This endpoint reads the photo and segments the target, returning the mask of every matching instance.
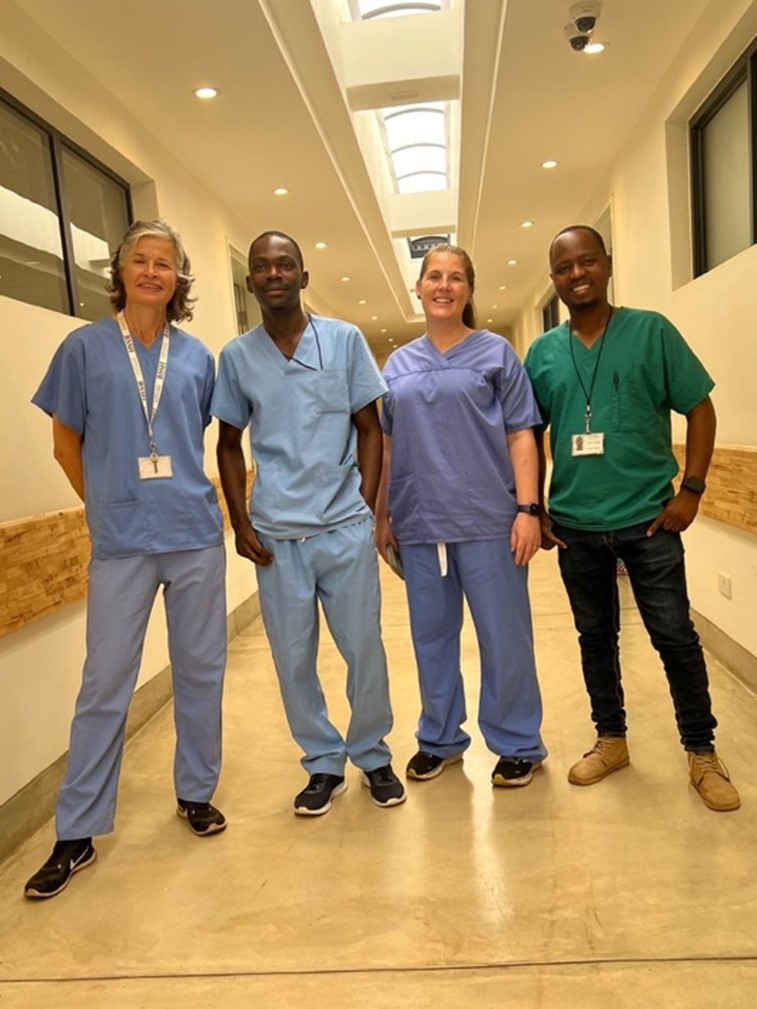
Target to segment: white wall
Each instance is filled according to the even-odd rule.
[[[197,279],[193,293],[199,296],[194,322],[185,325],[215,353],[236,334],[228,245],[245,250],[250,237],[243,227],[191,173],[143,129],[130,112],[101,90],[80,66],[23,18],[4,18],[0,86],[133,183],[136,216],[161,215],[181,231]],[[67,750],[69,722],[79,684],[84,653],[85,610],[82,602],[0,639],[0,805]],[[4,432],[0,452],[3,492],[0,496],[0,522],[76,506],[77,500],[51,455],[51,421],[29,402],[58,344],[70,330],[83,323],[60,314],[0,297],[0,373],[5,377],[0,406],[0,427]],[[168,664],[164,618],[159,601],[148,631],[140,682],[145,682]],[[229,611],[255,591],[254,568],[237,556],[227,538]],[[206,469],[211,476],[217,472],[214,454],[215,424],[206,435]]]
[[[757,33],[757,2],[737,0],[712,8],[673,61],[654,98],[607,178],[587,180],[588,199],[581,219],[593,224],[608,202],[612,204],[616,303],[658,310],[674,321],[717,382],[713,397],[718,416],[718,444],[722,446],[756,446],[757,440],[754,378],[757,373],[757,299],[754,294],[754,278],[757,273],[757,245],[750,248],[701,277],[692,280],[691,262],[686,121]],[[757,595],[757,536],[701,517],[685,535],[691,605],[751,653],[757,655],[757,622],[754,618]],[[515,325],[516,345],[522,354],[539,332],[535,312],[547,283],[546,273]],[[718,572],[732,576],[732,600],[728,600],[718,593]],[[681,441],[686,423],[677,419],[674,436]]]

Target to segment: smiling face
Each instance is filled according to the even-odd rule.
[[[421,302],[427,320],[462,322],[463,313],[473,294],[473,288],[469,281],[465,263],[459,255],[451,252],[438,252],[430,255],[426,261],[424,273],[416,284],[416,293]]]
[[[550,253],[550,274],[559,298],[572,313],[588,311],[607,303],[607,288],[612,272],[612,261],[589,230],[578,228],[561,234],[554,240]]]
[[[174,245],[170,239],[150,236],[144,236],[125,252],[120,269],[125,295],[126,307],[138,305],[149,307],[165,308],[175,293],[178,281],[178,267]]]
[[[250,249],[249,262],[248,290],[254,295],[264,311],[292,311],[300,306],[300,292],[308,285],[308,274],[303,268],[300,258],[292,242],[280,235],[270,234],[262,237],[254,242]]]

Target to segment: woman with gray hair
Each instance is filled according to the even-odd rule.
[[[27,898],[50,898],[65,888],[73,874],[94,862],[93,836],[112,832],[127,710],[137,679],[149,616],[159,587],[163,587],[173,683],[176,732],[174,775],[177,810],[197,836],[206,836],[226,829],[225,816],[210,803],[221,768],[221,702],[226,653],[225,568],[222,521],[215,490],[203,471],[203,440],[214,382],[214,360],[203,344],[174,325],[192,317],[190,264],[178,233],[162,221],[136,222],[125,235],[112,260],[111,300],[116,315],[76,329],[61,344],[33,401],[53,419],[54,456],[84,504],[92,543],[87,612],[87,654],[72,727],[67,771],[56,804],[57,841],[49,859],[24,887]]]

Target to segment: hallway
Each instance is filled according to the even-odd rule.
[[[231,645],[225,705],[225,766],[216,800],[229,818],[229,830],[213,838],[196,839],[174,812],[170,773],[173,741],[171,711],[163,710],[126,749],[116,833],[97,841],[98,861],[54,900],[32,903],[22,898],[23,882],[48,856],[54,835],[50,824],[0,868],[0,1007],[64,1009],[208,1006],[355,1009],[524,1007],[590,1009],[594,1006],[739,1009],[753,1006],[757,989],[757,874],[757,798],[749,770],[757,764],[756,695],[711,660],[710,667],[721,754],[742,794],[743,809],[733,814],[712,814],[689,787],[664,679],[625,585],[623,649],[632,766],[587,789],[568,785],[566,769],[593,742],[575,635],[553,555],[540,554],[531,567],[531,590],[549,759],[527,789],[492,789],[488,780],[495,762],[469,719],[474,741],[464,760],[431,782],[409,782],[407,803],[387,811],[373,806],[354,769],[348,771],[349,789],[323,818],[295,818],[290,803],[305,782],[284,719],[263,627],[258,619]],[[384,638],[389,656],[396,721],[391,739],[399,772],[412,754],[418,701],[403,591],[399,581],[382,565]],[[342,664],[324,631],[321,670],[335,720],[345,725]],[[473,635],[466,624],[464,658],[470,713],[475,713],[477,657]]]

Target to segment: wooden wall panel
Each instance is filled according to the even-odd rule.
[[[61,511],[0,524],[0,638],[85,597],[87,589],[87,568],[90,556],[90,543],[83,507]],[[229,519],[219,480],[215,478],[225,529],[229,529]],[[252,474],[248,472],[247,493],[252,485]]]
[[[739,447],[715,448],[707,479],[707,488],[700,505],[699,514],[753,533],[757,533],[757,448]],[[684,458],[684,445],[675,443],[674,450],[682,471]]]

